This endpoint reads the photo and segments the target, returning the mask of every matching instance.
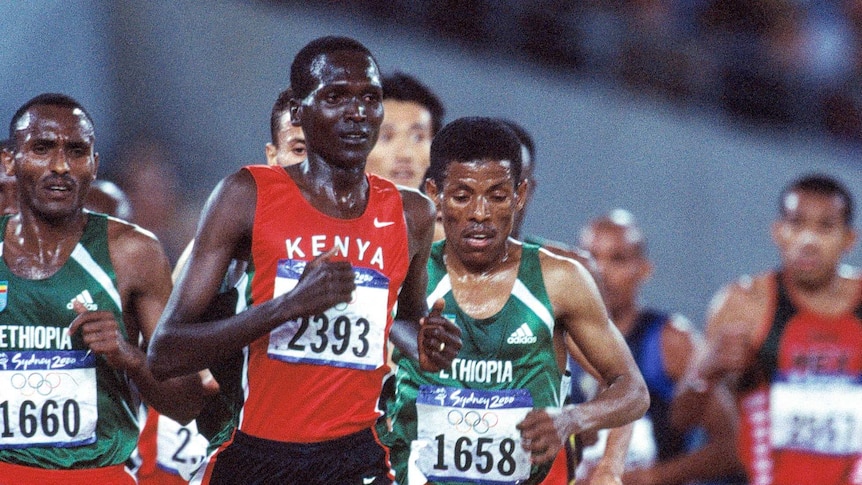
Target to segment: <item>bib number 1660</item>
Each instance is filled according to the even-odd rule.
[[[22,436],[28,438],[35,436],[40,430],[46,437],[52,437],[62,430],[70,437],[76,436],[79,431],[81,418],[78,403],[73,400],[66,400],[62,407],[55,400],[46,400],[39,411],[37,404],[29,400],[24,400],[21,405],[18,414],[18,428]],[[1,437],[6,438],[16,437],[10,425],[10,414],[8,401],[3,401],[0,405],[0,415],[3,421]]]
[[[478,473],[487,474],[495,470],[502,476],[512,476],[516,470],[516,464],[513,454],[516,445],[515,441],[509,438],[505,438],[496,443],[494,439],[485,437],[477,438],[475,443],[468,437],[462,436],[455,441],[451,457],[446,457],[445,434],[435,436],[437,443],[437,460],[433,467],[437,470],[448,470],[450,462],[458,471],[466,472],[473,466]]]

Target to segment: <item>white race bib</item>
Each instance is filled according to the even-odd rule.
[[[421,386],[416,403],[418,420],[417,441],[425,446],[419,448],[417,466],[429,480],[467,480],[496,484],[516,484],[528,478],[531,467],[529,453],[522,448],[520,434],[516,427],[533,407],[531,394],[526,390],[507,390],[491,391],[429,386]]]
[[[337,305],[320,314],[289,321],[271,331],[268,352],[270,358],[291,362],[370,370],[376,369],[384,364],[384,351],[389,291],[389,278],[373,269],[354,267],[356,288],[350,303]],[[274,298],[286,293],[296,286],[307,262],[294,260],[279,260],[275,283]]]
[[[157,460],[158,466],[188,479],[205,458],[209,441],[198,432],[195,420],[184,426],[165,416],[159,414],[157,426]]]
[[[22,448],[36,446],[74,447],[93,443],[96,439],[96,426],[98,419],[96,373],[96,356],[82,351],[21,351],[5,353],[4,363],[0,371],[0,448]]]
[[[818,376],[799,383],[788,379],[777,380],[771,384],[770,397],[771,441],[774,449],[787,449],[832,455],[850,455],[862,452],[862,384],[851,382],[846,378],[838,377],[833,378]]]

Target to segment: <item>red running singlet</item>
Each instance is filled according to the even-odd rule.
[[[367,175],[370,188],[367,208],[359,218],[345,220],[331,217],[320,212],[307,202],[294,182],[282,167],[247,166],[257,185],[257,200],[252,240],[250,305],[260,304],[293,289],[307,262],[334,247],[339,248],[337,257],[349,260],[355,269],[357,289],[351,302],[334,307],[322,314],[287,323],[253,342],[246,350],[244,373],[245,399],[238,428],[253,436],[270,440],[299,443],[329,440],[345,436],[373,426],[380,414],[377,403],[388,368],[386,361],[388,335],[399,290],[408,270],[409,259],[407,230],[400,193],[392,182],[372,175]]]
[[[779,275],[775,275],[775,305],[766,337],[757,357],[758,367],[749,388],[740,395],[741,427],[739,450],[752,485],[856,485],[862,482],[862,367],[862,301],[856,303],[855,311],[835,316],[818,314],[795,303]]]

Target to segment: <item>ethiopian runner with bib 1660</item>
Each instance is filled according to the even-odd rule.
[[[0,481],[5,485],[27,485],[35,483],[90,485],[94,483],[135,484],[125,465],[135,447],[139,431],[134,412],[136,389],[145,402],[180,421],[187,422],[201,409],[203,393],[198,375],[158,383],[146,367],[146,356],[138,342],[147,343],[168,298],[171,285],[169,263],[159,242],[150,234],[129,223],[84,209],[84,202],[98,169],[93,120],[79,102],[63,94],[45,93],[30,100],[16,112],[10,125],[10,145],[1,155],[7,174],[16,175],[19,213],[0,219],[0,390]]]
[[[383,440],[390,446],[398,484],[421,485],[425,483],[542,483],[568,437],[586,430],[623,425],[642,416],[649,404],[645,384],[621,335],[611,323],[594,282],[582,264],[510,238],[514,215],[525,201],[521,165],[521,145],[516,135],[502,120],[476,117],[457,120],[444,127],[432,141],[430,179],[425,190],[436,201],[445,229],[446,239],[433,245],[429,266],[428,302],[433,304],[432,313],[441,313],[460,327],[464,346],[450,367],[434,372],[423,371],[410,359],[397,356],[395,400],[387,405],[392,427]],[[561,387],[565,358],[557,358],[567,332],[609,386],[592,401],[574,406],[562,406]],[[562,483],[566,482],[566,470],[562,467]]]
[[[305,134],[307,160],[287,167],[247,166],[219,183],[204,210],[192,250],[151,345],[149,358],[155,373],[163,377],[204,369],[242,349],[244,403],[233,438],[216,451],[193,479],[193,483],[248,484],[264,483],[305,484],[361,483],[378,485],[392,483],[386,451],[372,428],[380,414],[376,406],[388,368],[385,359],[388,338],[428,369],[448,367],[461,346],[458,328],[438,315],[428,315],[424,294],[434,214],[433,203],[417,191],[401,193],[391,182],[365,174],[365,160],[376,140],[383,114],[379,69],[371,53],[361,43],[345,37],[324,37],[307,44],[297,55],[291,67],[291,119]],[[231,259],[247,261],[250,278],[249,307],[236,315],[205,322],[201,319],[218,290]]]

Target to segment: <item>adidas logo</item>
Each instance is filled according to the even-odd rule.
[[[74,306],[74,302],[77,301],[81,303],[86,309],[90,311],[94,311],[98,309],[98,305],[94,301],[89,291],[85,289],[70,301],[67,305],[67,309],[73,310]]]
[[[524,323],[507,338],[507,343],[512,344],[531,344],[537,342],[537,337],[533,333],[529,327],[527,323]]]

